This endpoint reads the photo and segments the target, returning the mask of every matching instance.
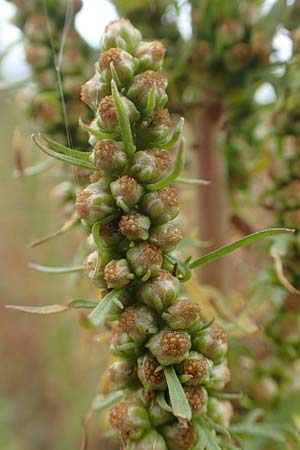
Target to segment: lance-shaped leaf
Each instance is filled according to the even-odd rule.
[[[155,87],[153,87],[150,92],[147,102],[145,113],[148,115],[150,115],[153,111],[155,107],[156,99],[156,94]]]
[[[116,306],[114,299],[118,299],[118,298],[120,291],[118,290],[113,290],[105,296],[98,304],[95,308],[89,315],[87,319],[90,324],[95,327],[99,326],[105,323],[105,321],[107,317],[110,313],[112,308]]]
[[[184,145],[185,141],[182,137],[179,147],[176,159],[174,165],[173,170],[163,179],[155,183],[150,184],[146,185],[146,190],[149,191],[155,191],[163,188],[174,182],[180,174],[184,167]]]
[[[210,181],[201,179],[191,179],[178,177],[175,182],[179,184],[192,185],[203,185],[205,186],[210,184]]]
[[[100,140],[105,139],[109,139],[116,140],[120,137],[120,133],[107,133],[98,129],[91,127],[84,123],[80,117],[79,122],[80,127],[92,135]]]
[[[57,304],[40,306],[33,306],[11,305],[6,305],[5,308],[32,314],[45,315],[53,315],[65,312],[71,309],[90,309],[94,308],[99,302],[89,300],[79,299],[75,299],[66,305],[61,305]]]
[[[241,247],[251,244],[257,240],[277,234],[288,233],[293,233],[294,230],[286,228],[270,228],[272,229],[267,229],[256,232],[246,236],[241,239],[230,244],[228,244],[214,251],[209,253],[194,261],[190,264],[190,268],[193,269],[207,263],[217,259],[230,253]]]
[[[50,266],[45,266],[32,263],[28,263],[28,267],[34,270],[41,272],[53,274],[62,274],[79,272],[83,270],[83,265],[70,267]]]
[[[169,393],[170,401],[173,413],[175,416],[181,419],[191,420],[192,416],[192,412],[184,391],[173,366],[169,367],[165,367],[164,370]]]
[[[45,172],[51,168],[58,163],[54,160],[50,160],[48,159],[45,161],[43,161],[32,166],[26,167],[21,170],[17,169],[13,172],[16,177],[29,176],[33,176],[38,175]]]
[[[125,394],[123,390],[118,390],[105,395],[101,394],[98,394],[93,400],[91,409],[94,411],[101,411],[106,408],[110,406],[117,401],[118,401],[125,397]]]
[[[63,154],[85,160],[89,161],[89,157],[91,152],[82,151],[70,148],[59,143],[51,139],[45,135],[43,135],[39,133],[38,136],[47,143],[48,143],[52,150],[56,151]]]
[[[28,244],[28,247],[31,248],[35,247],[49,241],[50,240],[62,235],[68,231],[79,222],[78,216],[76,211],[59,229],[47,235],[33,241]]]
[[[181,117],[176,127],[172,136],[169,140],[164,141],[164,142],[157,145],[156,144],[156,148],[163,149],[169,149],[173,147],[176,144],[182,133],[183,128],[184,124],[184,119],[185,118]]]
[[[32,137],[33,142],[45,153],[48,155],[61,161],[72,165],[84,168],[95,171],[98,171],[98,168],[88,161],[83,160],[75,157],[66,155],[53,150],[49,148],[41,138],[41,137],[33,134]]]
[[[160,407],[164,410],[168,412],[172,412],[173,410],[171,406],[167,403],[165,396],[165,392],[161,391],[163,392],[159,392],[157,396],[157,402]]]
[[[114,80],[112,80],[111,85],[112,94],[115,107],[120,128],[125,151],[129,156],[134,154],[136,150],[133,139],[130,122],[129,117],[125,109],[116,84]]]

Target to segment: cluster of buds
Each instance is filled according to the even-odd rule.
[[[84,262],[84,271],[87,277],[106,292],[98,307],[97,324],[102,321],[113,321],[110,349],[115,359],[108,371],[110,389],[124,392],[123,400],[113,405],[110,412],[110,421],[125,449],[189,450],[197,443],[197,419],[208,416],[219,425],[228,426],[232,415],[231,405],[217,398],[216,394],[231,380],[226,360],[227,342],[223,329],[215,323],[205,323],[198,304],[185,297],[181,282],[182,274],[168,259],[183,236],[176,218],[179,212],[177,192],[171,184],[176,180],[182,164],[183,140],[179,141],[177,156],[173,157],[173,145],[180,137],[178,125],[173,133],[167,108],[166,81],[160,73],[164,56],[164,48],[160,42],[143,42],[139,31],[127,20],[122,19],[108,23],[101,41],[101,53],[94,76],[82,87],[81,98],[94,112],[95,118],[90,125],[81,124],[89,133],[93,149],[87,158],[94,169],[91,184],[78,194],[76,202],[77,212],[90,236],[88,240],[89,252]],[[184,411],[174,403],[174,385],[179,385],[185,407]]]

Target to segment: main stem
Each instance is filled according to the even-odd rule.
[[[220,149],[219,145],[221,138],[221,131],[223,111],[222,104],[219,100],[214,103],[205,106],[194,112],[192,122],[198,155],[198,171],[200,179],[206,179],[211,181],[211,185],[199,187],[199,229],[200,239],[208,244],[205,248],[205,252],[209,252],[225,244],[227,235],[228,219],[226,178],[225,161]],[[219,259],[204,266],[201,273],[203,283],[208,284],[217,288],[224,293],[227,289],[228,279],[226,267],[228,264],[224,258]]]

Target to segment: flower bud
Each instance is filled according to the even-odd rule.
[[[135,153],[133,158],[132,165],[130,170],[132,175],[140,182],[144,184],[148,184],[153,183],[159,181],[165,177],[169,173],[172,168],[172,161],[168,152],[163,150],[154,149],[146,151],[139,151]]]
[[[246,67],[249,63],[251,56],[250,46],[245,43],[237,43],[232,47],[224,52],[224,61],[229,71],[237,71],[242,69]]]
[[[144,192],[144,188],[132,177],[125,175],[112,182],[110,186],[111,193],[115,200],[118,206],[127,212],[137,204],[140,200]]]
[[[223,46],[230,46],[236,43],[241,40],[242,40],[245,31],[243,26],[242,23],[237,20],[232,19],[225,22],[224,22],[218,27],[217,32],[217,41]]]
[[[165,48],[161,42],[156,40],[157,41],[147,42],[141,41],[137,48],[135,55],[139,62],[139,72],[143,72],[147,70],[161,71],[165,53]]]
[[[227,352],[227,338],[225,333],[223,329],[217,324],[213,324],[212,326],[200,332],[193,341],[193,349],[201,353],[205,356],[210,359],[215,363],[221,362],[225,356]]]
[[[45,130],[52,130],[61,124],[63,120],[61,105],[59,100],[56,96],[51,93],[46,93],[46,92],[36,96],[33,100],[32,107],[32,116],[36,123],[37,128]]]
[[[227,361],[223,362],[223,363],[215,365],[214,366],[211,372],[210,379],[204,384],[210,389],[212,389],[218,391],[222,391],[226,385],[230,382],[231,378],[231,373],[229,368],[227,365]]]
[[[175,422],[172,424],[164,426],[162,433],[166,441],[168,450],[191,450],[196,440],[196,433],[192,425],[184,426],[179,422]]]
[[[153,277],[158,275],[161,267],[162,262],[162,258],[161,251],[154,245],[148,242],[141,242],[132,248],[128,250],[126,255],[130,266],[134,272],[138,277],[148,276]]]
[[[123,238],[121,234],[119,232],[118,226],[118,222],[116,221],[111,221],[110,223],[104,224],[100,226],[99,235],[104,244],[109,247],[113,247],[116,246],[122,242]]]
[[[90,227],[100,220],[113,214],[116,210],[114,201],[110,193],[107,185],[105,181],[101,180],[97,182],[89,185],[82,191],[77,195],[76,202],[76,209],[79,217]]]
[[[154,111],[153,117],[147,118],[136,126],[136,133],[137,147],[142,149],[147,148],[150,146],[156,147],[154,146],[166,140],[168,136],[171,126],[171,122],[168,110],[161,107],[156,107]]]
[[[181,240],[183,236],[182,232],[177,225],[173,222],[168,222],[161,225],[157,225],[151,228],[150,233],[149,241],[153,243],[163,250],[168,252],[174,249]]]
[[[209,67],[212,62],[213,62],[214,56],[213,50],[211,46],[207,41],[203,40],[198,40],[195,44],[193,49],[192,56],[193,61],[198,67],[205,68]]]
[[[49,26],[53,33],[53,24],[49,20],[47,16],[42,14],[34,14],[29,16],[25,23],[24,28],[24,33],[29,40],[33,42],[39,43],[43,43],[49,40]]]
[[[112,364],[108,369],[109,379],[112,388],[117,389],[127,388],[127,387],[136,383],[137,382],[136,369],[135,364],[131,361],[125,358],[120,358]]]
[[[120,130],[117,114],[112,95],[108,95],[101,100],[97,112],[97,123],[100,128],[106,132],[115,132]],[[121,100],[127,115],[131,123],[135,123],[139,117],[139,113],[133,103],[125,97],[121,95]]]
[[[110,411],[110,422],[113,428],[119,432],[122,438],[126,441],[129,439],[136,440],[140,439],[145,431],[147,429],[151,426],[147,412],[143,406],[142,402],[137,399],[130,401],[122,401],[113,405]]]
[[[110,93],[110,89],[104,82],[101,77],[99,73],[96,73],[93,77],[82,86],[81,91],[81,100],[86,104],[94,111],[96,111],[99,105],[100,101]]]
[[[27,43],[26,45],[25,43],[25,53],[27,62],[36,70],[39,70],[47,67],[51,65],[52,59],[51,49],[44,45]]]
[[[134,359],[140,356],[141,350],[140,344],[136,342],[133,342],[128,333],[124,332],[121,327],[119,322],[115,322],[117,323],[113,323],[112,330],[112,335],[110,347],[110,350],[113,355],[120,357],[127,357],[130,359]]]
[[[151,422],[154,427],[160,427],[167,424],[168,423],[172,422],[174,420],[174,416],[172,413],[161,408],[156,401],[155,399],[153,402],[151,402],[147,409]]]
[[[165,376],[163,370],[159,368],[159,363],[150,353],[143,356],[138,359],[138,377],[145,389],[149,391],[160,391],[166,389],[166,383]]]
[[[112,71],[112,64],[118,79],[114,81],[121,87],[127,84],[131,81],[137,70],[138,66],[138,60],[129,53],[119,48],[112,48],[102,53],[99,59],[99,66],[101,71],[101,75],[108,86],[113,78]]]
[[[120,175],[124,168],[127,162],[127,158],[122,148],[122,144],[116,142],[112,140],[102,140],[97,142],[90,157],[92,163],[106,174],[115,176]]]
[[[163,77],[158,73],[151,70],[148,70],[134,77],[133,81],[129,87],[127,93],[128,98],[134,102],[139,111],[145,112],[147,109],[148,101],[152,91],[154,88],[155,96],[155,106],[164,106],[168,99],[167,95],[165,91],[167,84]]]
[[[138,291],[138,298],[144,303],[154,309],[159,313],[169,306],[175,302],[178,296],[180,288],[180,283],[178,279],[174,277],[168,272],[164,270],[160,270],[159,274],[156,277],[152,278],[141,285]]]
[[[170,328],[177,330],[187,330],[191,328],[196,325],[201,325],[201,310],[199,304],[193,301],[185,299],[177,300],[176,303],[170,306],[162,315],[163,320],[167,323]]]
[[[118,260],[112,260],[108,263],[106,265],[104,269],[104,278],[107,284],[107,288],[117,289],[121,289],[131,282],[134,277],[135,276],[131,273],[126,259],[120,259]]]
[[[153,429],[150,430],[145,432],[143,436],[140,440],[136,441],[129,440],[127,444],[126,450],[167,450],[167,447],[164,439],[158,432]]]
[[[179,212],[179,205],[178,196],[176,190],[169,186],[157,191],[148,193],[143,196],[141,203],[141,208],[144,214],[148,216],[153,223],[158,224],[163,224],[171,220],[177,216]]]
[[[130,214],[123,215],[119,223],[119,227],[120,231],[127,239],[132,240],[147,240],[149,235],[150,221],[148,217],[138,213],[128,213]]]
[[[139,343],[143,343],[149,336],[154,334],[158,332],[157,325],[157,321],[155,316],[151,309],[142,305],[128,306],[122,313],[120,317],[119,324],[120,330],[128,334],[133,341]]]
[[[151,353],[154,355],[161,365],[167,366],[180,363],[188,357],[188,353],[191,347],[191,342],[190,337],[187,333],[174,331],[167,329],[163,329],[157,334],[151,338],[145,346],[150,349]]]
[[[270,405],[274,403],[278,397],[280,393],[279,387],[276,381],[272,378],[268,376],[265,376],[260,379],[256,381],[254,385],[252,394],[256,402],[262,405]]]
[[[190,405],[193,415],[205,413],[207,410],[208,395],[206,389],[205,389],[201,386],[189,386],[185,385],[184,387],[184,391],[187,399]]]
[[[233,415],[233,407],[231,403],[232,402],[226,401],[228,400],[221,401],[213,397],[209,397],[208,402],[208,416],[216,423],[226,428],[228,428],[232,419]]]
[[[63,91],[68,95],[72,97],[79,97],[81,90],[83,79],[82,75],[68,75],[70,76],[65,76],[62,82],[63,87]],[[78,117],[77,120],[78,122]]]
[[[81,117],[85,118],[87,111],[87,109],[83,103],[79,100],[73,100],[71,99],[67,101],[66,105],[66,109],[68,116],[69,125],[75,127],[77,127],[78,123],[78,118]],[[81,129],[78,129],[79,133],[83,133]]]
[[[101,43],[101,50],[104,51],[108,50],[112,48],[118,47],[130,53],[134,54],[138,45],[141,40],[141,35],[139,31],[133,26],[129,20],[124,19],[120,19],[109,22],[109,23],[106,27],[102,36]]]
[[[83,262],[83,270],[86,277],[90,280],[98,287],[106,287],[103,270],[106,263],[113,256],[108,252],[102,252],[100,257],[97,250],[95,250],[86,257]]]
[[[84,64],[84,59],[83,59],[81,50],[78,48],[70,47],[72,48],[65,48],[63,52],[63,56],[61,62],[61,71],[63,75],[70,75],[78,73],[80,73]]]
[[[181,375],[187,377],[186,385],[197,385],[202,384],[208,381],[213,367],[213,363],[208,359],[201,354],[197,352],[192,351],[187,359],[180,364],[177,368],[177,372]]]

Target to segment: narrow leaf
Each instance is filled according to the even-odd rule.
[[[165,393],[160,391],[157,397],[157,402],[160,407],[164,410],[170,412],[174,411],[172,409],[172,408],[167,402],[165,398]]]
[[[206,438],[207,442],[206,447],[207,450],[222,450],[217,441],[217,439],[216,434],[211,431],[212,430],[205,429]]]
[[[37,136],[33,134],[32,137],[33,142],[45,153],[49,156],[53,157],[63,162],[80,167],[95,171],[98,171],[97,167],[92,164],[92,163],[70,156],[65,155],[54,151],[48,148]]]
[[[119,125],[121,130],[122,140],[123,138],[125,152],[129,155],[133,155],[135,153],[136,149],[134,144],[129,117],[123,105],[116,83],[112,79],[111,86],[112,94],[117,114]]]
[[[100,411],[108,407],[117,401],[125,397],[124,391],[118,390],[120,391],[115,391],[105,395],[98,394],[93,400],[91,409],[94,411]]]
[[[191,185],[209,185],[210,183],[210,181],[201,179],[191,179],[178,177],[175,182],[180,184]]]
[[[43,161],[35,165],[23,168],[22,167],[22,171],[21,171],[17,169],[13,172],[16,177],[29,176],[34,176],[42,173],[45,172],[51,168],[58,163],[54,160],[50,160],[48,159],[45,161]]]
[[[33,241],[28,244],[28,247],[31,248],[35,247],[49,241],[50,240],[62,235],[71,229],[79,220],[77,213],[76,211],[69,219],[69,220],[62,225],[59,229],[47,235]]]
[[[83,267],[83,266],[66,267],[50,266],[45,266],[32,263],[28,263],[28,267],[34,270],[36,270],[40,272],[55,274],[60,274],[73,273],[82,271]]]
[[[113,139],[111,140],[117,139],[120,135],[120,133],[106,133],[95,128],[89,126],[83,122],[81,118],[80,117],[79,122],[80,127],[92,135],[100,140],[105,139]]]
[[[190,268],[193,269],[214,260],[226,255],[230,253],[243,246],[251,244],[257,240],[277,234],[288,233],[293,233],[294,230],[286,228],[274,228],[270,229],[267,229],[256,232],[244,237],[241,239],[230,244],[228,244],[214,251],[207,254],[196,260],[190,264]]]
[[[192,414],[191,409],[183,389],[175,371],[174,367],[165,367],[164,371],[169,392],[170,400],[173,412],[176,417],[188,420],[191,420]]]
[[[61,313],[66,311],[70,309],[68,305],[64,305],[52,304],[54,305],[36,306],[28,306],[10,305],[6,305],[5,308],[32,314],[45,315],[52,315]]]
[[[279,253],[276,251],[276,247],[274,246],[273,246],[270,251],[271,255],[274,260],[275,271],[279,282],[280,282],[282,286],[286,288],[289,293],[299,295],[300,291],[291,284],[287,278],[284,273],[282,260]]]
[[[39,134],[39,138],[40,137],[50,145],[52,150],[62,153],[69,156],[75,157],[79,159],[87,160],[88,161],[91,152],[81,151],[70,148],[63,145],[51,139],[45,135],[43,135]]]
[[[171,138],[167,141],[158,145],[156,145],[157,148],[162,149],[168,149],[173,147],[177,142],[181,135],[183,129],[184,123],[184,119],[182,116],[179,121]]]
[[[155,183],[150,184],[146,185],[146,190],[151,191],[153,191],[161,189],[175,181],[180,174],[183,169],[184,165],[184,138],[182,138],[181,141],[178,151],[178,152],[173,169],[169,175],[163,179]]]
[[[113,301],[114,298],[118,298],[118,295],[120,291],[116,290],[113,290],[105,296],[98,304],[94,309],[89,315],[87,319],[92,326],[96,327],[102,325],[105,321],[111,310],[111,308],[115,306],[114,302]]]
[[[70,308],[79,309],[93,309],[97,306],[99,302],[97,301],[88,300],[82,299],[75,299],[66,305]]]
[[[152,113],[155,107],[156,97],[156,92],[154,87],[153,87],[150,92],[147,103],[145,113],[149,115],[150,114]]]

